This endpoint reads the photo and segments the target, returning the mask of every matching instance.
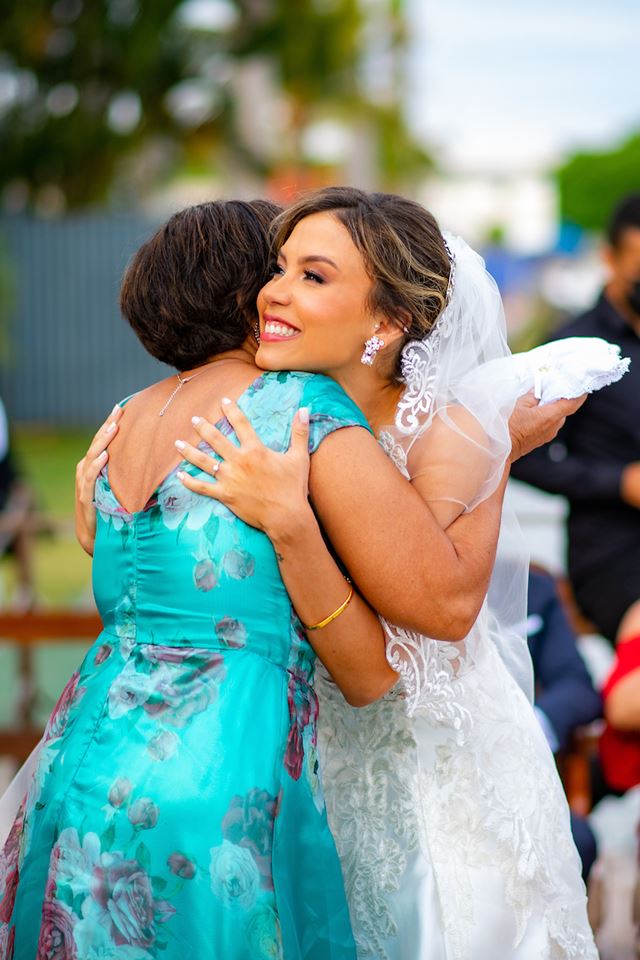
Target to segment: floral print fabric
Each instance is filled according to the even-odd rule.
[[[98,525],[94,562],[94,590],[105,629],[67,685],[49,721],[30,789],[0,859],[0,960],[186,960],[208,957],[229,960],[356,960],[338,859],[329,830],[318,774],[313,652],[285,592],[271,544],[262,533],[240,522],[221,503],[189,493],[171,472],[139,514],[126,513],[113,495],[105,469],[96,486]],[[310,450],[335,428],[365,424],[359,412],[332,380],[305,374],[262,374],[239,400],[263,440],[275,449],[287,449],[294,412],[303,404],[311,407]],[[219,426],[236,441],[225,420]]]

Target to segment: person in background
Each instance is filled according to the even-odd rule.
[[[31,492],[19,476],[14,464],[10,449],[9,428],[4,404],[0,398],[0,556],[10,553],[15,558],[17,583],[13,603],[14,608],[19,611],[26,611],[32,607],[35,600],[33,558],[33,500]]]
[[[553,337],[598,336],[620,346],[622,355],[632,358],[629,374],[607,390],[594,394],[576,414],[569,418],[556,440],[534,451],[513,466],[512,475],[545,491],[566,496],[569,501],[568,538],[568,572],[579,607],[613,645],[621,639],[620,626],[625,619],[625,636],[640,634],[640,193],[626,197],[615,210],[610,223],[604,257],[609,277],[595,307],[557,331]]]
[[[534,567],[529,574],[527,637],[533,664],[536,684],[535,711],[553,754],[566,748],[575,729],[602,716],[602,699],[594,687],[590,676],[576,645],[576,639],[555,587],[553,576]],[[586,882],[597,853],[595,837],[587,820],[571,812],[572,834],[582,861],[583,875]]]
[[[632,358],[629,374],[608,390],[594,395],[566,424],[556,439],[513,465],[512,475],[549,492],[562,494],[569,499],[568,542],[568,571],[578,605],[617,650],[613,666],[603,688],[604,710],[607,726],[599,744],[602,769],[608,787],[620,792],[640,782],[640,193],[626,197],[613,212],[604,254],[609,280],[593,309],[556,332],[555,336],[600,336],[620,346],[622,355]]]

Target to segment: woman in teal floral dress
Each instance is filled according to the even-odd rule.
[[[327,825],[318,781],[315,736],[316,703],[312,687],[314,656],[281,582],[276,558],[267,538],[212,501],[190,496],[172,472],[140,512],[129,514],[118,502],[104,474],[97,483],[96,502],[99,513],[94,565],[94,588],[105,629],[68,685],[51,721],[25,814],[18,891],[11,927],[17,957],[143,958],[160,956],[203,957],[353,957],[353,949],[338,863]],[[320,405],[326,417],[311,424],[314,448],[333,429],[360,422],[357,414],[327,382],[303,374],[265,375],[252,384],[239,401],[265,442],[277,449],[288,446],[291,421],[300,404]]]
[[[286,958],[352,960],[355,956],[339,864],[328,826],[317,773],[313,653],[283,585],[274,551],[266,535],[238,520],[227,508],[188,492],[180,482],[173,466],[139,510],[126,508],[113,490],[106,467],[100,474],[94,495],[98,513],[93,573],[94,591],[105,629],[70,680],[48,724],[32,786],[0,859],[0,956],[5,960],[102,960]],[[241,351],[226,350],[224,365],[203,368],[199,397],[242,376],[239,402],[268,446],[286,450],[297,409],[311,406],[311,450],[337,428],[365,425],[358,410],[332,381],[304,374],[259,375]],[[208,231],[212,247],[218,235],[227,236],[227,257],[236,220],[258,252],[235,251],[235,269],[252,278],[244,326],[237,320],[237,288],[243,278],[227,277],[236,345],[245,339],[257,291],[267,270],[265,234],[270,205],[206,205],[196,220],[174,218],[173,232],[161,231],[163,244],[177,246],[177,231]],[[175,427],[156,416],[165,401],[170,401],[164,413],[183,414],[174,380],[150,388],[155,421],[173,437]],[[140,272],[159,251],[146,245],[146,260],[134,261],[128,285],[146,283]],[[154,302],[151,335],[159,336],[158,303]],[[182,361],[178,369],[194,368],[197,354]]]

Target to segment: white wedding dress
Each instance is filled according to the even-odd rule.
[[[409,718],[402,686],[364,710],[349,707],[323,670],[316,685],[320,700],[319,741],[322,773],[330,824],[341,858],[359,960],[560,960],[598,958],[586,916],[586,899],[578,855],[571,837],[568,808],[552,756],[532,708],[484,632],[486,609],[463,645],[422,639],[423,661],[429,672],[428,706]],[[405,635],[403,643],[416,640]]]
[[[322,667],[318,672],[320,761],[329,821],[341,859],[359,960],[593,960],[598,956],[586,914],[586,896],[579,857],[571,836],[569,810],[552,754],[532,707],[532,669],[525,636],[527,558],[518,549],[515,530],[505,518],[490,592],[470,635],[460,643],[441,642],[383,623],[387,637],[387,659],[401,677],[393,691],[370,707],[351,709]],[[460,238],[449,238],[456,283],[434,331],[423,341],[413,341],[403,352],[404,391],[393,426],[379,436],[385,453],[430,503],[447,501],[469,511],[493,492],[511,448],[507,421],[517,397],[535,385],[538,397],[575,396],[621,377],[628,365],[606,347],[573,349],[568,359],[561,342],[532,357],[510,358],[499,294],[482,261]],[[415,604],[429,604],[429,596],[416,596]]]
[[[369,708],[350,708],[323,668],[315,682],[320,702],[318,735],[321,767],[329,819],[342,864],[359,960],[589,960],[597,956],[586,914],[586,898],[579,858],[571,836],[568,807],[552,754],[529,701],[510,673],[495,644],[487,600],[471,634],[461,643],[440,642],[386,624],[388,659],[402,678],[392,692]]]
[[[322,775],[330,824],[341,859],[359,960],[590,960],[598,956],[587,919],[585,891],[577,852],[571,835],[568,807],[552,754],[529,701],[510,673],[493,639],[496,627],[487,600],[470,635],[462,643],[443,643],[386,624],[388,660],[402,676],[398,686],[380,701],[360,710],[349,706],[323,669],[315,682],[320,702],[318,734]]]

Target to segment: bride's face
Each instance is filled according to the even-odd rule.
[[[260,321],[260,345],[256,357],[257,364],[264,369],[308,370],[334,375],[345,372],[359,364],[365,342],[385,320],[374,316],[367,305],[372,284],[362,257],[344,226],[331,213],[317,213],[309,216],[298,223],[280,251],[277,268],[272,280],[263,287],[258,297]]]

